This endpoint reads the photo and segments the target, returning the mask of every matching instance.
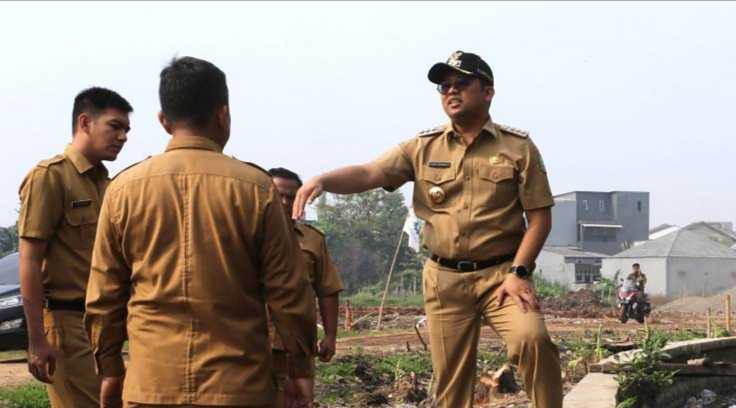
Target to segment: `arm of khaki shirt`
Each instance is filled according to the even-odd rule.
[[[521,242],[514,259],[513,265],[522,265],[530,267],[536,259],[544,244],[551,229],[551,208],[548,207],[531,210],[527,210],[526,215],[528,223],[528,227]]]
[[[29,370],[35,378],[43,382],[50,383],[55,370],[55,352],[45,337],[43,319],[43,303],[44,297],[41,268],[47,247],[47,242],[42,240],[29,238],[21,238],[19,244],[19,281],[28,335]]]
[[[284,348],[291,354],[298,356],[309,355],[315,352],[316,325],[314,300],[308,289],[307,273],[303,270],[305,264],[300,261],[299,251],[292,225],[284,211],[274,186],[270,186],[262,223],[260,249],[261,280],[264,286],[266,302],[271,314],[271,319],[282,341]]]
[[[295,198],[292,215],[294,219],[302,219],[304,212],[304,207],[308,204],[310,204],[325,191],[340,194],[350,194],[359,193],[383,186],[388,184],[389,180],[385,173],[376,165],[372,163],[367,163],[360,165],[347,166],[323,174],[308,180],[298,191]]]
[[[108,194],[104,198],[99,218],[91,265],[90,275],[87,288],[86,299],[85,327],[92,347],[98,374],[102,377],[119,377],[124,375],[125,369],[121,353],[123,344],[127,336],[126,327],[127,303],[129,299],[131,271],[123,256],[120,238],[112,219],[111,207],[112,196]]]

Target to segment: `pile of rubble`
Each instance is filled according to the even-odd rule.
[[[598,292],[588,289],[581,289],[583,290],[569,292],[561,296],[542,299],[542,307],[545,313],[551,315],[565,317],[597,318],[609,315],[613,309],[603,302]]]

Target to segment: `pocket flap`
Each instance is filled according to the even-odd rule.
[[[438,185],[456,179],[456,173],[455,169],[451,168],[433,168],[425,167],[421,178],[425,181]]]
[[[74,226],[78,226],[90,224],[95,224],[97,221],[97,212],[93,206],[89,206],[87,207],[74,208],[68,209],[65,213],[65,218],[69,225]]]
[[[514,178],[515,168],[508,166],[484,166],[479,169],[479,176],[483,179],[489,180],[495,183],[498,183],[506,180],[510,180]]]

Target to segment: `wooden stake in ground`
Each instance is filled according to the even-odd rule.
[[[387,277],[386,283],[382,298],[379,309],[378,319],[377,323],[376,330],[380,330],[382,321],[382,316],[385,302],[387,294],[389,290],[392,275],[397,259],[403,238],[404,232],[402,229],[393,257]]]
[[[712,308],[708,307],[706,317],[707,322],[706,327],[706,336],[707,338],[711,338],[711,309]]]
[[[347,333],[351,330],[352,326],[352,313],[350,300],[346,300],[345,310],[344,329]]]
[[[726,294],[728,295],[725,295],[725,322],[726,330],[730,335],[731,333],[731,298],[730,294]]]

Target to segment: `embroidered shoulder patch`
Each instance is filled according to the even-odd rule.
[[[419,132],[417,136],[421,137],[425,137],[435,135],[441,133],[446,129],[446,125],[442,125],[434,128],[428,129],[423,130]]]
[[[65,155],[61,154],[60,154],[58,155],[57,155],[52,158],[41,161],[36,165],[44,168],[48,168],[50,165],[62,162],[65,158]]]
[[[529,136],[529,132],[525,130],[505,125],[499,124],[499,128],[504,131],[515,136],[523,138],[527,138]]]

